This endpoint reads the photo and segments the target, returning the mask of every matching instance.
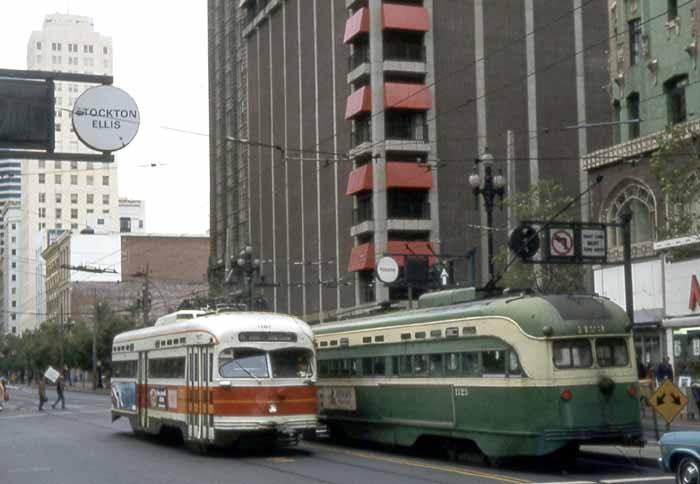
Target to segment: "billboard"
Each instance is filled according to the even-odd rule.
[[[0,78],[0,148],[13,149],[39,149],[53,152],[54,148],[54,121],[55,115],[54,86],[53,81]]]

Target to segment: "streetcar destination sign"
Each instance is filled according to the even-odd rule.
[[[140,115],[138,107],[132,98],[124,91],[113,86],[96,86],[85,91],[76,101],[72,114],[73,127],[79,139],[88,147],[95,150],[109,152],[120,150],[129,144],[137,134],[140,123]]]

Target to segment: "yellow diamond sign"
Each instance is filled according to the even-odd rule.
[[[667,423],[671,423],[672,421],[688,403],[688,399],[671,380],[666,379],[656,390],[647,402],[664,418]]]

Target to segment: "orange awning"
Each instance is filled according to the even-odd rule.
[[[373,189],[373,167],[371,163],[368,163],[357,168],[350,173],[346,190],[346,195],[349,196],[359,192]]]
[[[347,20],[345,30],[343,43],[347,43],[360,34],[369,32],[369,12],[367,7],[364,7],[359,10]]]
[[[386,167],[386,188],[403,188],[430,189],[433,185],[433,181],[432,172],[428,166],[412,162],[387,162]]]
[[[362,112],[371,112],[371,90],[369,86],[363,86],[358,89],[349,96],[347,100],[345,119],[350,119]]]
[[[430,88],[420,84],[394,83],[388,82],[384,84],[384,96],[385,108],[409,109],[416,110],[429,110],[432,106],[432,97]]]
[[[374,247],[373,243],[367,243],[353,247],[348,265],[348,272],[355,272],[363,270],[373,270],[375,265]]]
[[[430,265],[434,264],[436,260],[431,243],[426,241],[395,241],[388,241],[387,250],[387,255],[392,256],[400,266],[404,265],[406,255],[426,256],[430,256],[428,260]]]
[[[383,24],[384,29],[392,29],[407,30],[425,32],[429,31],[429,16],[427,11],[424,7],[399,4],[394,4],[386,3],[382,6]]]

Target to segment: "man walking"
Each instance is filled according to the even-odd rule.
[[[38,379],[39,406],[39,411],[43,411],[43,405],[48,399],[46,395],[46,384],[45,377],[41,376]]]
[[[52,408],[55,409],[57,404],[61,401],[61,408],[65,410],[64,387],[63,377],[61,374],[56,381],[57,400],[53,403]]]
[[[656,373],[657,385],[661,385],[664,381],[666,379],[673,381],[673,369],[670,363],[670,359],[668,355],[666,355],[661,363],[657,366]]]

